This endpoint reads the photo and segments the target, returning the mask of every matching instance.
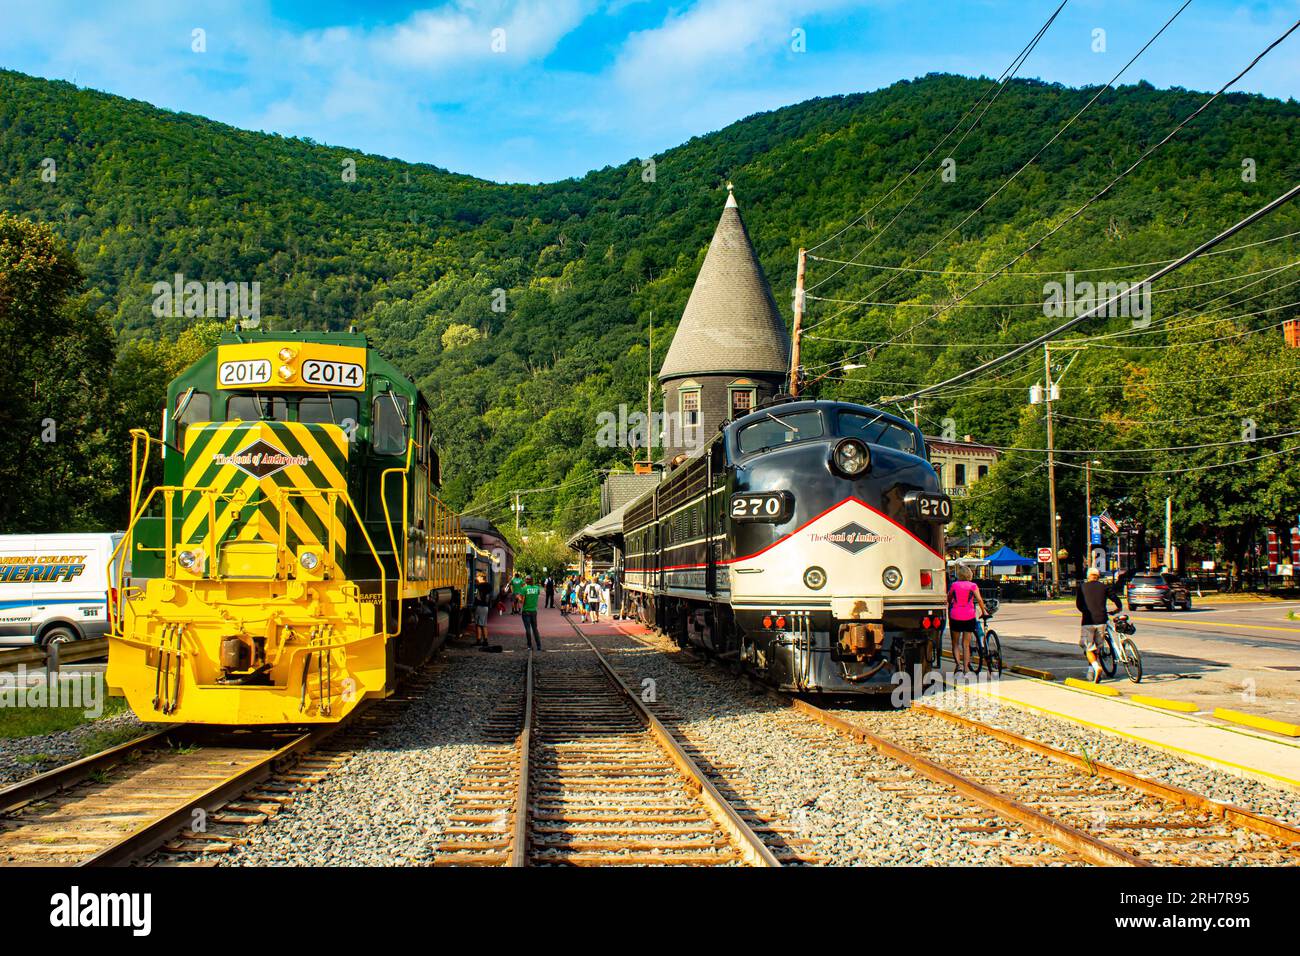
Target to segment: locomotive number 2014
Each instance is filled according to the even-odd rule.
[[[315,360],[308,360],[303,363],[302,370],[303,382],[307,384],[333,386],[347,388],[361,388],[364,384],[363,368],[358,364]]]
[[[219,368],[219,385],[227,387],[234,387],[264,384],[271,382],[272,368],[270,360],[258,359],[254,360],[230,361],[222,363]]]
[[[780,522],[786,520],[790,513],[790,498],[787,492],[763,492],[759,493],[736,494],[731,497],[731,519],[740,522]]]
[[[912,492],[905,495],[904,501],[910,516],[919,519],[946,523],[952,520],[952,505],[951,500],[947,495],[934,493]]]

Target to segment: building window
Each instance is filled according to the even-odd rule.
[[[731,388],[730,393],[731,420],[735,420],[748,414],[753,410],[755,402],[755,390],[748,388]]]
[[[977,471],[977,479],[980,480],[986,478],[989,472],[989,465],[979,465]]]
[[[954,469],[955,475],[955,486],[961,487],[966,485],[966,468],[965,464],[957,464]]]
[[[698,424],[700,420],[700,390],[681,391],[679,395],[681,417],[683,426],[692,426]]]

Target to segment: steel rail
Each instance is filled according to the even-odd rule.
[[[26,805],[78,785],[95,773],[116,766],[138,753],[145,752],[163,744],[173,734],[183,729],[183,725],[173,725],[22,780],[0,789],[0,814],[12,812]]]
[[[1300,845],[1300,827],[1266,816],[1236,805],[1218,801],[1179,786],[1143,776],[1065,751],[1001,728],[995,727],[962,715],[916,703],[911,708],[917,712],[942,719],[962,727],[978,731],[1005,743],[1031,751],[1054,761],[1104,778],[1160,799],[1205,811],[1228,822],[1288,844]]]
[[[697,795],[715,821],[727,834],[740,852],[744,861],[750,866],[781,867],[781,863],[681,746],[663,724],[628,686],[622,678],[591,640],[573,622],[569,621],[575,632],[593,652],[603,671],[632,707],[635,714],[679,770],[697,790]]]
[[[519,736],[519,777],[516,794],[514,813],[514,830],[511,854],[508,866],[513,867],[528,867],[530,856],[530,846],[528,837],[529,809],[530,751],[531,742],[534,680],[533,652],[530,647],[527,661],[523,721]]]
[[[831,728],[869,746],[879,752],[904,764],[933,781],[947,786],[1003,817],[1014,821],[1070,852],[1093,864],[1107,866],[1150,866],[1148,862],[1062,821],[1053,818],[930,760],[898,744],[873,734],[859,726],[796,698],[790,702],[790,706]]]

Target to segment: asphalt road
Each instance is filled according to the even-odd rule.
[[[1205,711],[1217,706],[1300,722],[1300,621],[1288,619],[1288,612],[1300,610],[1300,602],[1222,604],[1196,603],[1192,611],[1129,611],[1138,631],[1134,638],[1142,652],[1146,674],[1140,688],[1123,677],[1122,668],[1115,680],[1122,689],[1195,702]],[[1060,676],[1086,677],[1087,667],[1079,642],[1079,615],[1070,602],[1003,604],[991,623],[1002,639],[1006,662],[1049,670]]]

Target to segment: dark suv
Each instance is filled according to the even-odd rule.
[[[1127,583],[1126,591],[1127,607],[1131,611],[1141,607],[1161,607],[1171,611],[1176,609],[1191,610],[1192,600],[1188,583],[1172,574],[1155,571],[1138,572]]]

